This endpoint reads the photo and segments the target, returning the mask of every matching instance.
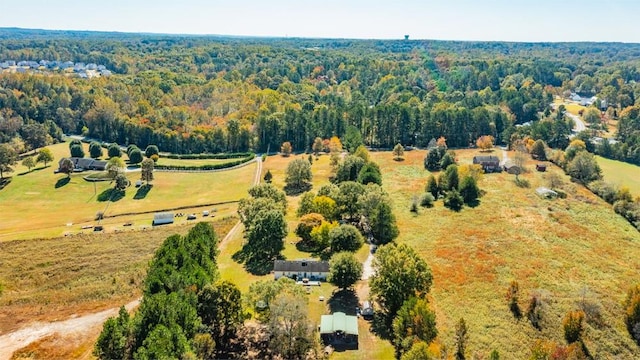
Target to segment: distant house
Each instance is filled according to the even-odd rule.
[[[152,223],[153,226],[161,225],[166,224],[170,224],[174,222],[174,214],[171,212],[163,212],[159,213],[155,213],[154,215],[154,219]]]
[[[107,161],[96,160],[91,158],[82,158],[72,157],[68,159],[70,159],[74,165],[74,172],[80,172],[90,170],[99,171],[103,171],[106,169]],[[63,160],[62,158],[59,162],[59,168]]]
[[[341,312],[337,312],[331,315],[321,315],[320,333],[322,341],[325,345],[329,345],[345,347],[358,348],[358,335],[359,337],[357,317],[347,315]]]
[[[536,164],[536,170],[540,172],[544,172],[546,171],[547,165],[545,164]]]
[[[490,155],[488,156],[474,156],[473,160],[473,164],[479,164],[483,168],[484,172],[488,173],[493,172],[501,172],[500,163],[500,159],[496,156]]]
[[[517,165],[513,162],[509,160],[507,160],[503,165],[503,170],[510,174],[514,175],[518,175],[522,173],[522,169]]]
[[[315,281],[319,280],[326,281],[329,271],[329,263],[325,261],[309,260],[304,259],[302,260],[274,260],[274,277],[276,280],[282,277],[287,277],[296,280],[308,279]]]

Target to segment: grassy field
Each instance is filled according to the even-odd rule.
[[[533,172],[533,163],[527,164],[531,172],[520,176],[530,182],[530,188],[519,188],[514,183],[514,176],[506,174],[486,174],[478,185],[486,192],[477,208],[466,208],[457,213],[444,208],[440,200],[433,209],[424,209],[417,216],[408,211],[412,197],[423,192],[428,172],[421,166],[425,151],[407,152],[405,162],[394,162],[389,153],[373,153],[373,158],[382,166],[384,187],[392,196],[401,232],[398,240],[415,247],[430,265],[434,275],[433,297],[439,332],[439,341],[451,349],[454,344],[454,327],[459,318],[464,317],[470,330],[469,352],[483,357],[495,349],[508,358],[527,358],[536,339],[542,338],[564,343],[560,322],[567,311],[576,309],[581,291],[588,288],[587,299],[602,305],[603,327],[588,326],[585,335],[586,346],[595,358],[639,358],[640,350],[630,339],[624,326],[621,303],[629,286],[638,282],[640,250],[640,234],[622,218],[614,214],[611,207],[581,187],[566,181],[565,188],[569,195],[567,199],[543,200],[535,195],[534,188],[546,185],[546,173]],[[520,305],[525,310],[531,293],[538,290],[548,294],[550,301],[542,331],[535,330],[526,320],[515,321],[508,309],[504,294],[511,280],[519,281],[521,294]],[[456,151],[460,163],[470,163],[477,150]],[[561,173],[560,169],[552,166],[549,171]]]
[[[555,103],[558,107],[560,105],[564,105],[567,111],[572,114],[575,115],[580,115],[580,112],[585,111],[586,107],[577,103],[571,102],[566,102],[561,99],[556,98],[554,101],[554,105]]]
[[[154,172],[153,187],[147,192],[132,186],[127,189],[123,198],[116,201],[109,201],[109,192],[113,185],[109,182],[88,182],[82,178],[88,174],[72,174],[68,180],[64,174],[53,174],[53,169],[57,167],[57,160],[68,155],[68,145],[64,143],[51,146],[56,159],[54,165],[29,172],[19,165],[10,184],[0,191],[0,212],[4,215],[0,225],[0,241],[34,238],[47,238],[81,232],[83,226],[95,225],[94,219],[97,212],[103,211],[107,217],[134,213],[151,212],[180,207],[191,207],[180,211],[186,213],[212,209],[208,204],[238,200],[245,195],[252,181],[256,169],[254,164],[228,171],[209,173],[188,173]],[[136,228],[151,226],[153,213],[142,215],[119,216],[105,221],[107,231],[122,230],[121,225],[133,221]],[[126,175],[132,183],[139,179],[140,172],[131,172]],[[220,210],[228,210],[227,214],[234,211],[234,206],[222,206]]]
[[[596,158],[600,167],[602,169],[604,180],[620,186],[624,186],[628,187],[634,196],[640,196],[640,167],[635,165],[615,160],[608,159],[598,156]]]
[[[2,256],[0,271],[0,281],[6,288],[0,298],[0,333],[4,333],[21,327],[33,321],[52,321],[65,319],[72,315],[99,311],[128,303],[141,295],[142,281],[145,277],[148,264],[158,246],[169,236],[176,233],[186,234],[192,225],[184,225],[169,227],[158,227],[144,231],[133,231],[124,233],[102,234],[84,234],[68,237],[51,239],[12,241],[0,243],[0,252]],[[237,218],[211,219],[220,241],[235,223]]]
[[[530,188],[516,187],[513,174],[485,174],[479,184],[486,193],[478,206],[455,213],[443,207],[440,200],[433,209],[421,209],[417,216],[408,211],[413,197],[422,194],[429,172],[423,168],[424,151],[409,151],[402,162],[394,161],[390,152],[371,153],[372,158],[382,167],[384,188],[391,196],[401,232],[398,242],[412,245],[432,267],[434,284],[431,294],[439,331],[437,342],[451,350],[454,344],[454,325],[463,316],[470,329],[469,356],[486,357],[494,348],[505,358],[526,359],[536,339],[548,339],[564,344],[560,322],[567,311],[574,309],[586,288],[587,299],[601,305],[604,325],[588,326],[584,336],[586,346],[595,358],[631,359],[640,357],[640,350],[629,338],[622,320],[622,301],[629,286],[639,281],[640,234],[623,219],[613,213],[611,207],[580,186],[570,183],[564,175],[567,199],[545,200],[535,196],[535,187],[546,185],[547,173],[534,172],[534,162],[528,164],[529,172],[520,176],[530,182]],[[0,325],[9,330],[34,319],[48,320],[53,314],[62,318],[74,313],[88,312],[120,304],[139,295],[139,284],[153,251],[174,228],[186,233],[187,227],[175,226],[148,231],[113,234],[80,235],[52,240],[0,242],[1,252],[10,256],[2,261],[0,278],[6,289],[1,301]],[[504,298],[510,280],[518,280],[521,293],[520,304],[524,311],[531,292],[538,291],[547,294],[549,301],[541,331],[534,330],[525,319],[515,321]],[[271,279],[273,275],[255,276],[248,273],[230,257],[243,246],[242,231],[238,231],[221,249],[218,264],[222,278],[234,281],[244,293],[253,281]],[[393,357],[393,349],[389,343],[373,336],[366,321],[360,320],[360,350],[334,353],[332,359],[385,359]],[[310,317],[314,322],[333,309],[330,300],[336,288],[326,284],[313,288],[309,297]],[[277,187],[283,187],[285,167],[294,157],[271,156],[264,162],[263,173],[270,169]],[[314,190],[327,181],[330,173],[329,157],[325,155],[312,164]],[[310,256],[296,249],[294,234],[286,239],[284,254],[289,260]],[[289,196],[288,221],[290,233],[295,227],[299,196]],[[477,150],[456,151],[459,163],[470,163]],[[63,354],[88,353],[88,344],[84,343]],[[231,220],[215,227],[219,233],[228,230],[236,220]],[[368,292],[366,283],[358,283],[358,293],[363,299]],[[64,340],[53,338],[35,346],[43,348]],[[363,261],[368,254],[364,247],[356,256]],[[247,187],[235,190],[238,197],[246,195]],[[174,175],[174,182],[189,174]],[[549,171],[561,173],[561,169],[551,166]],[[93,340],[97,334],[86,334]],[[55,350],[46,350],[48,354],[55,354]]]

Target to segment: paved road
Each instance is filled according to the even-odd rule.
[[[374,257],[373,253],[371,250],[374,245],[368,245],[370,246],[370,250],[367,258],[363,264],[362,280],[367,280],[374,275],[374,270],[372,266],[372,264]]]
[[[570,112],[566,111],[565,110],[565,115],[570,118],[574,121],[574,128],[572,129],[575,133],[583,131],[587,129],[586,125],[582,119],[577,115],[571,114]],[[551,104],[552,108],[557,109],[558,106],[555,104]]]

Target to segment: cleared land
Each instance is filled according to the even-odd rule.
[[[616,357],[623,359],[640,358],[640,350],[630,339],[623,324],[621,303],[629,286],[637,281],[640,268],[640,234],[623,219],[613,213],[611,207],[580,186],[571,183],[563,176],[568,199],[545,200],[535,196],[535,187],[546,185],[547,173],[536,173],[532,162],[528,164],[530,172],[520,176],[530,182],[530,188],[520,188],[513,183],[514,176],[506,174],[485,174],[479,185],[486,192],[479,206],[455,213],[443,207],[440,200],[433,209],[421,209],[417,216],[408,211],[413,197],[423,193],[428,173],[423,166],[424,151],[405,152],[405,161],[395,162],[389,152],[371,153],[372,157],[382,167],[384,187],[391,195],[401,231],[398,241],[413,245],[431,266],[434,276],[434,284],[431,296],[436,313],[439,333],[438,342],[451,350],[454,346],[454,323],[461,317],[465,318],[470,329],[469,355],[486,355],[495,348],[506,358],[527,358],[536,339],[550,339],[560,344],[564,343],[561,327],[562,318],[567,311],[576,309],[584,288],[588,300],[602,306],[603,326],[587,326],[584,342],[594,358]],[[95,251],[88,245],[82,246],[84,236],[43,241],[41,249],[31,247],[41,242],[9,242],[1,245],[4,254],[9,246],[22,247],[22,254],[14,257],[25,259],[31,253],[52,253],[52,260],[38,259],[29,262],[29,267],[3,262],[2,271],[12,271],[14,278],[31,268],[24,277],[35,284],[26,287],[41,295],[31,297],[30,310],[51,316],[48,292],[62,294],[55,289],[35,290],[47,283],[51,271],[46,262],[51,261],[66,278],[58,280],[58,289],[70,286],[83,289],[94,280],[75,281],[75,273],[90,265],[107,291],[114,291],[113,296],[93,298],[90,292],[69,302],[68,313],[60,312],[60,319],[75,312],[95,311],[127,302],[118,300],[135,298],[146,267],[146,260],[133,265],[122,264],[121,257],[121,246],[134,247],[129,252],[149,259],[157,245],[176,228],[159,228],[150,232],[136,232],[96,236],[114,236],[113,240],[99,243],[114,243],[113,248]],[[531,293],[538,290],[548,295],[549,305],[545,313],[542,331],[534,330],[525,318],[517,322],[509,311],[505,298],[506,289],[512,279],[520,283],[520,305],[524,312]],[[238,231],[223,245],[218,263],[222,277],[234,281],[244,292],[255,280],[272,279],[271,275],[260,277],[249,275],[230,256],[242,247],[242,232]],[[372,335],[366,322],[360,320],[360,350],[334,353],[333,359],[392,358],[393,350],[389,343]],[[335,289],[324,283],[309,295],[310,318],[314,321],[337,305],[328,303]],[[285,166],[293,159],[272,156],[264,163],[263,173],[271,169],[276,186],[283,186]],[[329,157],[325,155],[313,164],[315,190],[329,178]],[[104,254],[103,265],[93,267],[93,261],[76,255],[59,255],[75,244],[84,251]],[[32,346],[54,355],[66,340],[55,337]],[[309,257],[295,248],[295,236],[291,235],[286,239],[284,255],[288,258]],[[88,341],[69,349],[65,354],[87,354],[96,332],[87,334]],[[290,232],[294,229],[298,197],[289,197],[288,219]],[[456,151],[459,163],[470,163],[477,150]],[[366,284],[361,283],[356,286],[362,302],[368,292]],[[7,288],[14,279],[0,273],[0,278]],[[356,254],[362,261],[367,257],[366,248]],[[11,309],[2,317],[7,324]],[[149,234],[159,234],[156,240],[148,239]],[[560,169],[552,166],[549,171],[561,173]],[[321,294],[327,301],[318,301]],[[11,304],[20,303],[15,297]],[[114,288],[106,286],[115,281]]]
[[[535,172],[533,162],[527,164],[531,172],[520,176],[530,182],[530,188],[519,188],[514,183],[514,176],[506,174],[486,174],[478,185],[486,192],[477,208],[465,208],[457,214],[445,208],[440,200],[433,209],[424,209],[416,216],[409,212],[412,196],[423,193],[428,173],[422,166],[425,151],[407,152],[405,162],[394,162],[390,153],[373,153],[372,157],[382,166],[384,188],[392,195],[401,233],[398,240],[415,247],[430,265],[434,275],[433,300],[437,315],[439,338],[449,349],[453,348],[455,323],[463,316],[470,330],[469,353],[487,356],[493,349],[510,358],[527,358],[536,339],[550,339],[560,344],[564,343],[561,322],[566,312],[576,309],[581,291],[588,289],[586,299],[602,305],[603,326],[587,326],[585,337],[586,346],[595,358],[615,357],[628,359],[640,357],[640,348],[630,339],[623,322],[622,302],[629,286],[637,282],[640,268],[640,234],[621,217],[614,214],[611,207],[582,187],[571,183],[563,176],[568,199],[544,200],[535,195],[535,188],[546,185],[546,173]],[[510,313],[505,298],[507,288],[511,280],[518,280],[520,287],[520,306],[525,312],[531,292],[538,290],[548,295],[549,302],[542,331],[535,330],[526,319],[516,321]],[[460,163],[469,163],[478,152],[474,150],[455,151]],[[549,171],[561,173],[559,168],[552,166]]]
[[[634,196],[640,196],[640,167],[636,165],[631,164],[615,160],[608,159],[598,156],[596,156],[598,163],[602,169],[604,180],[620,186],[627,186]]]
[[[74,234],[83,231],[81,227],[95,225],[95,214],[102,210],[107,218],[103,223],[108,231],[115,230],[123,230],[123,223],[132,222],[135,228],[151,226],[154,211],[188,207],[179,211],[185,213],[198,212],[215,208],[221,212],[217,216],[232,214],[236,205],[208,206],[213,204],[238,200],[243,197],[250,186],[256,169],[254,163],[235,170],[206,173],[189,173],[155,172],[151,189],[128,187],[123,198],[115,200],[110,197],[113,184],[109,182],[88,182],[82,178],[90,173],[72,174],[68,180],[65,174],[53,174],[59,159],[68,155],[68,143],[61,143],[50,147],[55,157],[54,164],[28,172],[26,168],[18,166],[10,184],[0,191],[0,213],[4,215],[0,227],[0,241],[35,238],[48,238],[60,236],[66,233]],[[133,184],[140,178],[140,172],[131,172],[126,175]]]

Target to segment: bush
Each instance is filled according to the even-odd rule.
[[[563,325],[565,340],[570,344],[581,340],[584,329],[584,320],[585,316],[584,312],[580,311],[570,311],[565,317],[563,321]]]
[[[514,181],[515,185],[521,188],[530,188],[530,182],[526,179],[524,179],[517,177],[516,178]]]
[[[444,206],[456,212],[461,210],[463,206],[464,202],[464,201],[461,195],[455,190],[450,190],[445,197],[444,202]]]
[[[202,154],[163,154],[162,157],[172,159],[192,160],[199,159],[226,159],[247,158],[251,156],[252,158],[256,155],[251,152],[242,152],[238,153],[231,153],[209,154],[206,153]],[[263,155],[263,162],[266,158],[266,155]]]
[[[435,200],[434,196],[430,193],[426,193],[421,197],[420,206],[428,208],[430,208],[434,206],[434,202]]]
[[[640,285],[637,285],[628,291],[624,306],[625,306],[625,318],[624,318],[627,329],[629,333],[639,346],[640,344]]]
[[[70,153],[71,157],[82,158],[85,156],[85,153],[83,149],[82,145],[75,144],[70,147]]]

